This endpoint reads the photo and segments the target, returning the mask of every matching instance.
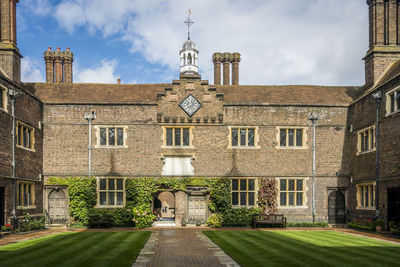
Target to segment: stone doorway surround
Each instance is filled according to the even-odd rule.
[[[69,217],[68,207],[69,199],[67,191],[67,186],[63,185],[46,185],[45,188],[45,201],[44,203],[46,219],[46,223],[50,225],[66,225],[70,222]]]

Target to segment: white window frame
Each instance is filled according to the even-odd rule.
[[[116,125],[95,125],[94,128],[95,129],[96,141],[95,148],[112,148],[116,149],[121,148],[128,148],[127,142],[127,138],[128,126]],[[123,145],[109,145],[108,136],[108,129],[111,128],[122,128],[123,130]],[[106,145],[101,145],[100,142],[100,129],[102,128],[106,128]],[[115,142],[117,142],[117,130],[115,133]]]
[[[15,131],[16,133],[16,147],[30,151],[35,152],[35,129],[31,126],[27,124],[20,121],[16,121]],[[27,147],[23,145],[23,139],[19,145],[19,141],[21,137],[21,134],[19,130],[19,126],[21,126],[22,131],[26,131],[24,129],[30,130],[29,138],[30,146],[31,147]],[[22,139],[24,137],[23,133],[22,135]]]
[[[277,129],[276,138],[276,149],[308,149],[307,142],[307,128],[305,127],[291,126],[280,126],[275,129]],[[298,143],[297,142],[297,130],[302,130],[302,146],[298,146],[294,145],[295,146],[289,146],[289,136],[288,131],[293,129],[294,130],[295,130],[294,144]],[[286,146],[281,146],[280,143],[280,134],[281,130],[286,130],[287,134],[286,135]]]
[[[356,193],[357,199],[357,204],[356,208],[360,210],[375,210],[375,198],[376,182],[363,182],[365,183],[360,183],[356,185],[356,189],[357,189]],[[371,193],[371,189],[373,190]],[[367,193],[367,198],[366,196]]]
[[[231,182],[230,188],[231,186],[231,203],[233,208],[242,208],[246,207],[248,208],[255,207],[257,206],[258,194],[258,180],[257,178],[247,177],[236,177],[231,179],[230,184]],[[246,193],[246,205],[241,205],[240,202],[240,193]],[[254,205],[249,205],[248,202],[248,193],[254,193]],[[238,203],[237,205],[233,205],[232,200],[232,193],[238,193]],[[240,186],[240,181],[242,180],[246,180],[246,190],[242,190]],[[238,180],[238,190],[233,190],[232,183],[233,185],[233,180]],[[254,182],[254,190],[249,190],[249,180],[253,180]]]
[[[228,137],[228,149],[260,149],[259,142],[259,136],[258,127],[256,126],[229,126],[228,129],[229,130]],[[238,145],[236,146],[232,146],[232,131],[233,129],[237,129],[238,131]],[[248,143],[248,131],[249,129],[253,129],[254,131],[254,146],[249,146]],[[245,145],[241,145],[240,140],[240,129],[246,129],[246,138]]]
[[[360,130],[357,133],[357,155],[359,155],[376,151],[376,139],[375,141],[376,135],[375,131],[375,127],[374,125]],[[364,142],[362,139],[363,135],[364,137],[367,132],[369,137],[368,140],[368,149],[362,151],[362,143]],[[370,137],[373,136],[373,139]]]
[[[396,98],[397,96],[400,97],[400,87],[397,87],[391,90],[386,93],[386,116],[390,116],[392,115],[400,112],[400,108],[399,104],[400,100],[398,101]],[[392,106],[391,99],[391,95],[395,96],[394,97],[394,103],[393,111],[391,111]]]
[[[126,204],[126,178],[116,177],[98,177],[96,183],[97,202],[96,207],[99,208],[111,208],[124,207]],[[102,205],[100,203],[100,193],[105,191],[106,195],[106,203],[108,203],[108,192],[113,192],[115,193],[114,198],[114,205],[108,205],[110,204]],[[123,180],[123,189],[121,190],[117,190],[116,184],[114,190],[109,190],[108,187],[110,178],[111,179],[119,179]],[[123,204],[121,205],[117,205],[117,192],[122,192],[123,194]],[[105,178],[106,182],[106,189],[104,190],[100,190],[100,180]]]
[[[308,201],[307,195],[308,191],[308,185],[309,177],[277,177],[276,180],[277,191],[278,193],[277,199],[278,209],[305,209],[309,207],[307,205]],[[288,181],[287,184],[287,190],[283,192],[293,192],[295,193],[295,197],[294,201],[295,205],[292,205],[292,206],[288,204],[288,194],[287,197],[287,205],[283,206],[279,203],[281,203],[281,197],[280,182],[282,179],[287,180],[295,180],[295,190],[293,191],[289,191],[288,185]],[[302,206],[297,206],[296,203],[296,197],[297,199],[296,193],[299,193],[297,192],[302,192],[303,194],[303,201]],[[301,191],[297,191],[296,189],[297,185],[297,180],[302,180],[303,182],[303,190]]]

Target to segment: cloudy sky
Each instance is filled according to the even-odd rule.
[[[86,82],[115,83],[117,78],[121,78],[123,83],[164,83],[179,78],[179,51],[187,36],[187,29],[183,22],[187,17],[187,9],[192,9],[191,19],[195,22],[191,28],[191,39],[195,42],[199,52],[199,68],[203,79],[208,79],[213,84],[213,67],[211,59],[213,52],[239,52],[242,56],[240,67],[240,84],[308,84],[331,85],[362,85],[364,81],[364,67],[362,59],[368,49],[368,29],[367,6],[364,0],[177,0],[23,0],[18,5],[18,45],[24,58],[22,62],[22,81],[27,82],[40,82],[45,80],[43,53],[48,47],[64,49],[69,46],[74,54],[74,82]]]

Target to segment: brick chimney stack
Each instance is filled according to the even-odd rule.
[[[214,84],[216,85],[220,85],[221,83],[221,61],[222,57],[221,53],[217,52],[213,54],[214,72]]]
[[[232,85],[238,85],[239,83],[239,67],[240,57],[240,53],[235,52],[235,53],[232,54]]]
[[[52,51],[50,46],[48,50],[44,52],[44,57],[46,65],[46,83],[72,83],[73,79],[72,67],[73,59],[73,54],[68,47],[65,51],[61,51],[58,46],[56,51]]]
[[[223,53],[223,59],[222,57],[223,67],[223,85],[229,85],[230,83],[230,70],[231,58],[231,54],[227,52]]]

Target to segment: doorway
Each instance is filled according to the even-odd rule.
[[[164,191],[166,192],[161,192],[157,197],[154,202],[154,213],[158,218],[159,220],[166,221],[174,221],[175,217],[175,197],[173,193],[172,192]]]
[[[205,223],[206,216],[205,201],[205,196],[189,196],[188,201],[188,223],[189,223],[193,224],[199,221],[202,223]]]
[[[388,222],[394,220],[396,224],[400,223],[400,189],[399,187],[397,188],[388,188]]]
[[[344,224],[345,222],[345,197],[342,191],[338,190],[335,190],[330,193],[328,197],[328,223],[331,224]]]
[[[4,187],[0,187],[0,226],[4,226],[5,224],[5,204]]]
[[[48,197],[48,206],[50,221],[51,224],[66,224],[67,222],[67,199],[66,195],[62,189],[55,189],[50,192],[50,193]]]

